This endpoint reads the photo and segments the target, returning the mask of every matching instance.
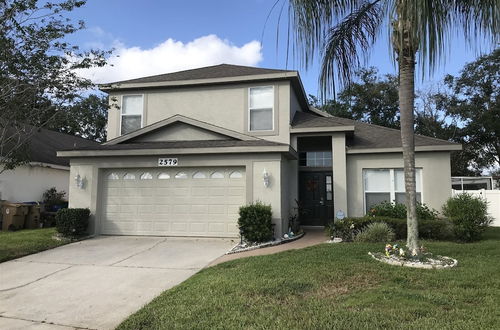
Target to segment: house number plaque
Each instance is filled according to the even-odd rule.
[[[159,158],[158,161],[158,166],[177,166],[178,164],[178,159],[176,158]]]

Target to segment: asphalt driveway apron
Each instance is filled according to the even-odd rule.
[[[112,329],[129,316],[162,292],[182,282],[230,249],[235,243],[228,239],[121,236],[101,236],[95,238],[67,245],[43,252],[0,264],[0,329]]]

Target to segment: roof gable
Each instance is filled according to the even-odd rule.
[[[185,141],[214,140],[232,140],[249,141],[258,140],[257,138],[217,126],[180,115],[175,115],[168,118],[142,128],[136,131],[121,136],[106,142],[104,145],[113,145],[125,143],[150,142]]]

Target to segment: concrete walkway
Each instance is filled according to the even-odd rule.
[[[126,318],[162,292],[184,281],[213,260],[228,251],[236,242],[225,239],[168,238],[160,237],[100,236],[95,238],[67,245],[22,258],[0,264],[0,329],[113,329]]]
[[[254,256],[265,255],[272,254],[288,250],[299,249],[324,243],[328,240],[327,236],[325,234],[324,229],[305,229],[305,235],[301,238],[292,242],[275,246],[257,249],[249,251],[225,255],[224,255],[210,263],[209,267],[228,261],[247,257]]]

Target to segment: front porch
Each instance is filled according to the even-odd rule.
[[[301,135],[295,136],[291,143],[295,143],[299,156],[298,177],[298,192],[300,209],[299,213],[301,226],[324,226],[337,215],[342,215],[347,216],[346,163],[345,146],[345,132],[339,132],[326,135]]]

